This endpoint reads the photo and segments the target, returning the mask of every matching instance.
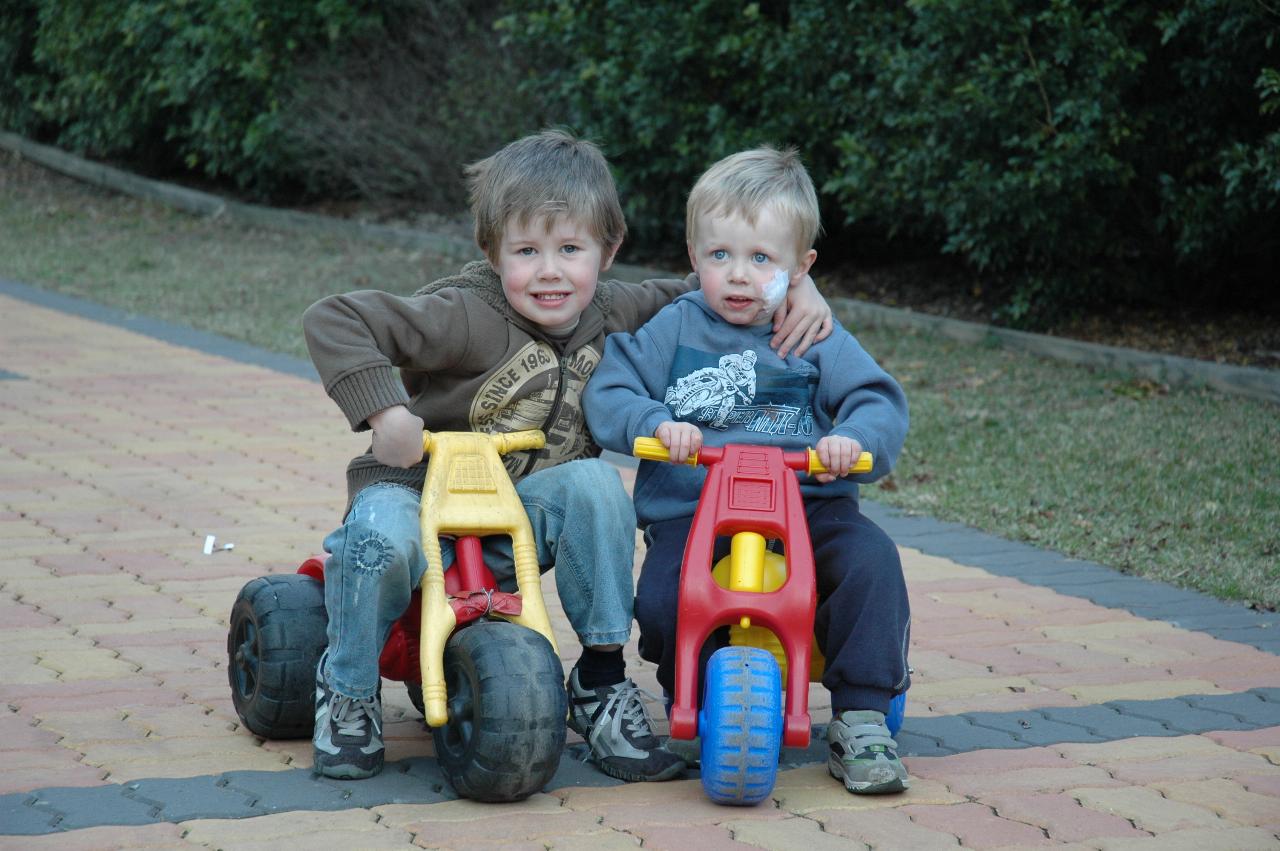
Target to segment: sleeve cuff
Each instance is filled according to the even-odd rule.
[[[396,405],[408,404],[409,398],[394,368],[390,366],[379,365],[345,375],[329,387],[328,392],[347,418],[353,431],[363,431],[369,428],[367,418],[377,412]]]

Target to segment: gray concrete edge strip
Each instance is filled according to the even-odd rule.
[[[849,325],[885,325],[930,331],[965,342],[996,342],[1003,346],[1075,364],[1137,374],[1176,387],[1209,387],[1215,390],[1280,404],[1280,371],[1235,366],[1018,331],[900,309],[849,298],[831,298],[832,309]],[[479,251],[471,241],[415,229],[372,224],[236,202],[218,196],[134,175],[0,130],[0,147],[68,176],[96,186],[156,201],[196,215],[223,216],[248,224],[289,229],[303,229],[375,241],[404,248],[434,251],[452,257],[479,258]],[[622,279],[636,281],[654,277],[683,277],[674,272],[618,263],[612,272]]]
[[[392,762],[376,777],[358,781],[337,781],[315,776],[308,768],[279,771],[236,771],[186,778],[146,778],[92,787],[53,787],[0,796],[0,822],[6,835],[43,835],[93,827],[178,823],[196,819],[238,819],[291,811],[329,811],[397,804],[432,804],[457,798],[434,760],[420,757]],[[898,736],[900,753],[908,757],[948,756],[983,749],[1018,749],[1070,743],[1103,743],[1133,737],[1171,737],[1221,731],[1247,731],[1280,725],[1280,688],[1221,695],[1193,695],[1153,701],[1115,701],[1094,705],[912,718]],[[569,747],[546,791],[573,786],[610,786],[622,784],[588,767],[583,760],[583,744]],[[783,751],[780,771],[826,761],[824,729],[817,727],[809,749]]]

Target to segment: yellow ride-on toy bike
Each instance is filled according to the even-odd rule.
[[[567,700],[561,665],[541,591],[536,551],[528,516],[498,455],[545,445],[540,430],[491,435],[467,432],[424,432],[424,452],[430,454],[420,513],[426,572],[408,610],[394,626],[380,657],[381,676],[406,682],[411,699],[431,726],[437,758],[446,777],[460,795],[482,801],[519,801],[546,785],[558,766],[566,735]],[[248,730],[266,738],[302,738],[312,736],[316,666],[327,644],[322,560],[311,557],[293,574],[261,577],[246,583],[233,606],[228,640],[229,676],[236,711]],[[512,539],[517,594],[501,591],[481,556],[481,536],[506,535]],[[439,538],[455,537],[454,568],[445,573]]]

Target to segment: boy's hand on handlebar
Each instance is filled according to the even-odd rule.
[[[702,449],[702,433],[698,427],[690,423],[671,421],[665,421],[658,426],[654,435],[669,451],[671,463],[684,463]]]
[[[861,455],[862,448],[859,442],[850,438],[836,435],[829,435],[818,440],[816,449],[819,459],[829,472],[815,474],[815,478],[820,482],[826,483],[849,474],[850,469]]]
[[[396,405],[373,414],[367,419],[373,432],[372,448],[374,457],[380,462],[391,467],[410,468],[423,459],[423,441],[424,421],[402,405]]]
[[[769,342],[783,359],[791,350],[799,357],[815,342],[826,338],[832,331],[832,311],[829,304],[818,290],[812,278],[807,274],[797,282],[792,284],[783,303],[775,313],[773,324],[774,334]]]

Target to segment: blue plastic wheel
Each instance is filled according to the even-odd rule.
[[[775,784],[782,737],[783,708],[780,669],[773,655],[762,649],[750,647],[728,647],[717,650],[707,665],[704,705],[699,715],[699,730],[701,737],[701,780],[707,795],[715,803],[729,805],[754,805],[768,797]]]
[[[886,724],[891,736],[896,737],[903,724],[905,712],[906,693],[904,692],[892,698],[889,711],[886,717]]]

